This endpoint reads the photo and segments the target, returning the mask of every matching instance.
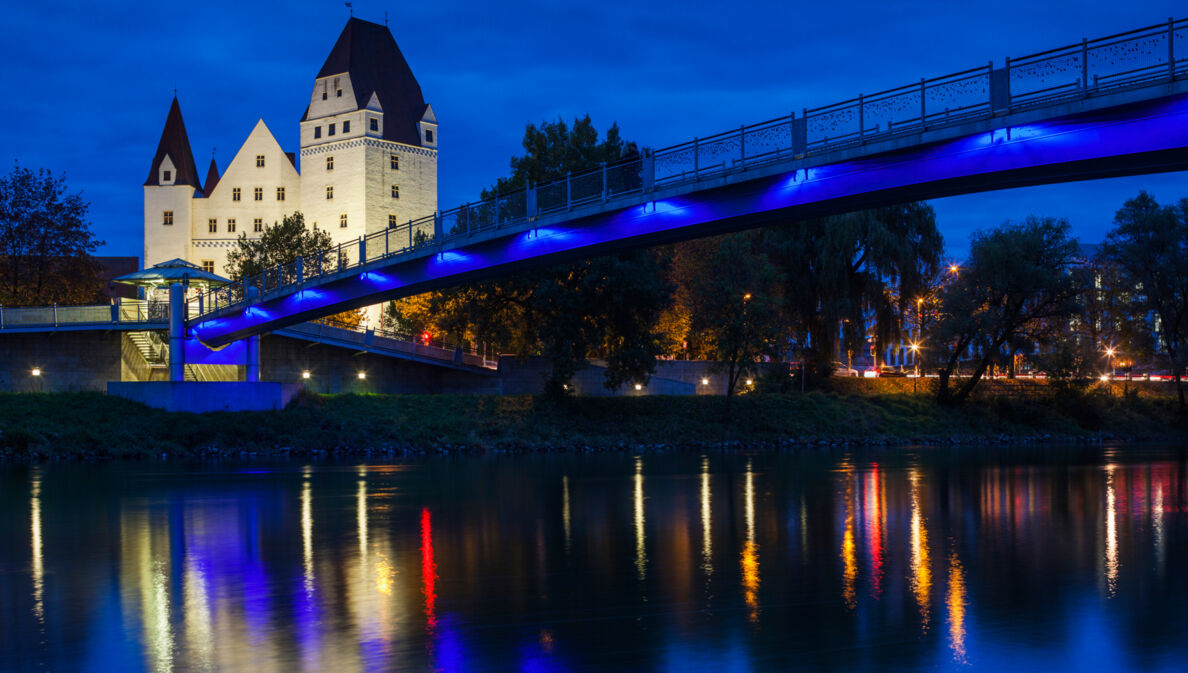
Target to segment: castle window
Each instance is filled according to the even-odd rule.
[[[388,227],[391,229],[396,228],[398,225],[397,218],[397,214],[389,214],[388,219]]]
[[[232,202],[239,202],[241,199],[241,188],[236,187],[232,189]]]
[[[314,138],[316,139],[321,138],[321,128],[322,127],[318,126],[314,128]]]
[[[276,197],[278,201],[284,201],[286,196],[285,191],[285,187],[281,186],[277,187]]]
[[[379,131],[378,124],[378,118],[370,118],[370,131]]]
[[[334,166],[334,160],[333,156],[326,156],[326,170],[333,170]]]
[[[256,167],[265,167],[265,155],[256,155]]]
[[[162,220],[163,225],[173,225],[173,211],[163,211],[163,222]]]
[[[342,89],[337,89],[336,91],[336,95],[337,97],[341,97],[342,95]]]
[[[202,270],[208,273],[213,273],[215,272],[213,260],[201,260],[201,266]]]
[[[332,123],[331,122],[328,126],[328,135],[330,136],[334,136],[336,132],[336,124]]]
[[[434,141],[434,135],[433,130],[427,129],[425,131],[425,138],[426,142],[433,143]]]
[[[348,218],[347,214],[340,214],[340,228],[346,228],[348,225]]]
[[[263,231],[263,218],[254,218],[253,223],[253,232],[259,233]]]
[[[236,233],[236,218],[227,218],[227,233]]]
[[[391,196],[394,200],[399,198],[399,186],[394,184],[391,187]]]
[[[333,186],[327,186],[326,189],[326,199],[328,200],[332,200],[333,198]]]
[[[162,178],[164,182],[168,182],[172,180],[172,175],[170,170],[164,170],[163,173]]]
[[[217,233],[217,219],[213,218],[208,220],[208,233]]]
[[[399,156],[396,154],[390,154],[390,168],[393,170],[399,170]]]
[[[254,190],[254,201],[263,201],[263,191],[262,187],[255,187]]]
[[[344,134],[349,133],[350,129],[350,122],[349,120],[345,120],[342,125],[343,126],[342,130]]]
[[[327,100],[327,92],[324,91],[322,94],[322,100]]]

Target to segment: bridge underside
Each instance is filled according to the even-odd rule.
[[[1188,169],[1188,97],[1182,96],[974,133],[957,138],[816,167],[780,171],[743,181],[717,180],[679,190],[657,191],[643,203],[578,219],[551,218],[522,229],[450,249],[428,248],[421,254],[382,260],[285,296],[267,297],[248,309],[208,319],[193,326],[193,334],[212,347],[338,312],[509,273],[606,253],[893,204],[1007,188]]]

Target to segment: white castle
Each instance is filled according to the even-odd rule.
[[[298,210],[304,214],[306,224],[328,232],[336,243],[354,240],[387,227],[434,214],[437,209],[437,124],[431,107],[424,102],[419,85],[387,27],[351,17],[316,77],[308,106],[300,122],[300,162],[283,150],[261,118],[221,176],[213,157],[204,182],[200,182],[178,102],[174,97],[144,188],[144,267],[178,257],[224,276],[226,257],[241,234],[258,238],[263,228]]]

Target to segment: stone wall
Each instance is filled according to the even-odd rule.
[[[122,375],[122,333],[118,331],[63,331],[42,333],[11,333],[0,336],[0,390],[19,392],[52,392],[89,390],[104,391],[108,381],[119,381]],[[32,372],[35,367],[40,370],[40,376],[33,376]]]

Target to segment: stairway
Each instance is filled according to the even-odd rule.
[[[137,348],[150,368],[168,367],[168,347],[155,332],[145,331],[134,331],[128,333],[129,338]]]

